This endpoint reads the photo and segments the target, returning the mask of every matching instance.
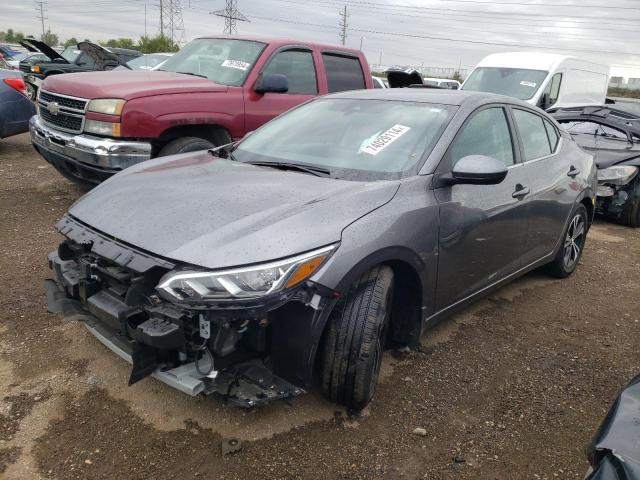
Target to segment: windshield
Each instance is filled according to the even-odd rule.
[[[455,108],[446,105],[399,101],[343,99],[330,98],[313,101],[273,120],[243,140],[233,152],[234,158],[239,161],[253,163],[257,162],[288,163],[325,169],[335,178],[359,180],[400,178],[407,171],[416,165],[425,153],[429,152],[446,126]]]
[[[198,39],[189,43],[166,62],[159,70],[192,74],[205,77],[219,84],[234,86],[242,85],[251,69],[264,48],[265,44],[253,41],[226,39]]]
[[[33,53],[20,53],[16,55],[14,55],[10,60],[21,61],[31,56],[33,56]]]
[[[548,71],[509,68],[487,67],[478,67],[472,73],[464,84],[463,89],[468,90],[495,93],[517,98],[523,100],[531,99],[539,88],[541,84],[548,75]]]
[[[167,55],[150,54],[148,55],[143,55],[133,59],[126,64],[133,69],[144,69],[149,70],[167,60],[171,56]]]
[[[61,54],[62,57],[68,61],[68,62],[73,63],[80,54],[82,52],[75,47],[67,47]]]

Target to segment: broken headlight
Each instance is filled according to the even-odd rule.
[[[238,299],[253,299],[292,288],[309,278],[329,257],[335,249],[334,245],[283,260],[265,264],[242,268],[216,271],[191,271],[171,272],[162,277],[156,288],[163,297],[173,302],[199,303],[211,301]]]
[[[597,171],[598,184],[607,184],[620,186],[625,185],[631,181],[634,178],[638,171],[638,167],[632,166],[614,166],[603,169]]]

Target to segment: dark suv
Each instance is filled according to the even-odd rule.
[[[32,39],[28,39],[23,41],[52,60],[33,64],[20,62],[20,69],[23,73],[24,79],[27,85],[27,93],[31,99],[35,100],[38,91],[44,79],[52,75],[93,71],[110,70],[120,65],[126,66],[126,62],[143,55],[139,52],[134,50],[117,48],[107,48],[88,42],[80,42],[75,49],[68,49],[61,54],[57,52],[46,44],[40,41]]]

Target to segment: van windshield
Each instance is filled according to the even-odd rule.
[[[465,90],[486,92],[500,94],[517,98],[521,100],[528,100],[532,98],[539,89],[540,86],[548,75],[547,71],[524,69],[493,67],[478,67],[472,73],[461,88]]]

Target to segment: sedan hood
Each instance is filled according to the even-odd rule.
[[[203,151],[150,161],[134,166],[111,178],[80,199],[70,210],[70,214],[93,228],[139,248],[169,259],[213,269],[265,262],[297,254],[340,241],[342,230],[354,221],[391,200],[398,189],[399,181],[356,182],[319,177],[308,174],[256,166],[220,159]]]
[[[53,75],[46,79],[43,88],[48,91],[89,99],[100,98],[121,98],[127,100],[142,97],[168,94],[216,92],[226,92],[229,88],[214,83],[207,79],[178,73],[158,71],[133,70],[113,70],[115,71],[75,73],[71,75]]]

